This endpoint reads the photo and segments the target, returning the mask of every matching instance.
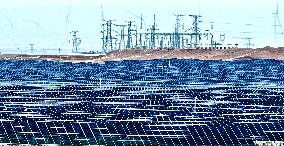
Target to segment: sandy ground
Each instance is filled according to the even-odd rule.
[[[163,59],[169,59],[173,58],[184,59],[189,59],[212,60],[239,60],[262,59],[269,59],[284,60],[284,47],[274,48],[268,47],[263,48],[252,49],[244,48],[237,48],[222,50],[207,50],[197,49],[199,50],[193,49],[154,49],[144,50],[138,49],[118,50],[112,51],[104,55],[71,55],[37,55],[15,54],[0,54],[0,60],[44,60],[63,61],[82,62],[103,63],[106,61],[111,61],[134,60],[140,60]]]

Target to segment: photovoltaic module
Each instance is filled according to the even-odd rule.
[[[209,61],[173,59],[169,60],[133,61],[109,62],[102,64],[40,61],[0,61],[0,144],[29,144],[34,145],[45,144],[78,145],[237,145],[254,144],[258,141],[283,141],[284,131],[283,97],[284,93],[284,62],[273,60],[229,61]]]

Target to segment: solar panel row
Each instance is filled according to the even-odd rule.
[[[252,144],[256,141],[283,141],[284,131],[283,96],[284,62],[271,60],[237,61],[232,62],[214,61],[186,60],[173,59],[169,60],[135,61],[107,62],[101,65],[97,64],[41,61],[0,61],[0,143],[51,144],[78,145],[199,145],[211,145]]]

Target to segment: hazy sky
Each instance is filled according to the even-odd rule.
[[[70,30],[79,30],[79,35],[82,39],[81,47],[85,50],[101,50],[101,16],[101,4],[103,5],[104,17],[108,19],[116,20],[115,24],[125,24],[125,21],[132,20],[139,22],[139,17],[142,13],[145,20],[144,26],[149,28],[153,21],[153,14],[156,14],[157,24],[160,32],[173,32],[176,17],[172,14],[202,14],[202,19],[201,30],[211,29],[211,22],[214,22],[214,32],[218,42],[220,34],[226,34],[225,44],[237,43],[242,46],[246,43],[243,38],[248,37],[252,38],[252,43],[257,47],[262,47],[267,45],[274,46],[274,16],[273,14],[276,10],[277,0],[181,0],[89,0],[0,0],[0,20],[0,44],[2,48],[29,48],[28,44],[33,43],[39,48],[70,48],[71,46],[68,41],[71,39]],[[279,0],[279,18],[284,24],[284,1]],[[190,28],[193,20],[189,17],[183,17],[183,21],[185,28]],[[278,33],[276,46],[284,46],[284,36]],[[277,27],[278,32],[281,33],[280,27]]]

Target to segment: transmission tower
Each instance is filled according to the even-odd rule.
[[[197,15],[189,15],[189,16],[193,17],[194,21],[193,19],[193,28],[192,26],[193,33],[191,37],[191,45],[192,43],[194,48],[199,48],[200,46],[201,35],[199,25],[200,21],[201,23],[200,18],[203,16]]]
[[[180,26],[181,28],[180,22],[180,20],[181,22],[180,17],[186,16],[184,15],[178,14],[174,14],[176,17],[175,31],[174,32],[175,38],[173,39],[175,39],[173,44],[174,48],[180,48],[180,42],[181,44],[180,37]]]
[[[81,44],[81,38],[78,38],[77,35],[78,31],[71,31],[70,33],[72,34],[73,38],[72,40],[73,48],[72,52],[78,52],[79,45]]]
[[[34,49],[34,45],[36,44],[31,43],[30,45],[29,43],[31,51],[35,50]]]
[[[112,27],[113,23],[111,22],[114,20],[107,20],[106,25],[106,30],[105,43],[105,47],[108,51],[113,49],[113,41],[111,40],[115,39],[112,35]]]
[[[247,45],[246,43],[247,48],[252,48],[250,47],[255,45],[251,43],[252,38],[245,38],[247,41]]]
[[[125,35],[125,27],[128,25],[116,25],[114,26],[120,27],[120,35],[119,33],[120,38],[119,45],[119,49],[124,48],[125,48],[125,39],[124,41]],[[123,47],[120,46],[123,45]]]
[[[222,45],[226,44],[225,43],[225,34],[220,34],[220,40]]]
[[[102,48],[105,53],[111,50],[113,50],[113,40],[117,38],[114,38],[112,35],[112,30],[113,32],[112,28],[113,24],[112,22],[115,20],[105,20],[107,21],[103,21],[107,23],[103,23],[102,25],[102,29],[104,30],[101,31],[103,35],[102,39],[103,43],[103,44]]]
[[[279,12],[278,3],[279,3],[277,0],[277,3],[276,12],[272,14],[274,14],[274,44],[276,48],[277,38],[278,31],[277,33],[277,27],[280,27],[281,32],[280,35],[281,33],[284,38],[284,35],[281,23],[279,17]]]
[[[245,43],[244,45],[248,48],[252,48],[250,47],[253,46],[253,44],[251,44],[251,42],[252,38],[247,36],[249,35],[247,34],[251,34],[253,32],[240,32],[245,34],[243,35],[244,37],[240,39],[244,39]]]
[[[155,40],[156,30],[159,30],[155,27],[157,27],[156,22],[156,17],[154,13],[154,19],[152,27],[150,29],[151,33],[150,34],[150,48],[153,48],[151,49],[155,48]]]
[[[128,25],[126,26],[128,26],[127,35],[127,43],[126,47],[127,49],[132,48],[132,32],[134,31],[138,31],[134,29],[133,30],[133,26],[136,26],[132,24],[135,22],[133,21],[127,21]]]
[[[102,32],[102,39],[101,37],[102,41],[102,49],[105,54],[107,51],[105,45],[105,23],[102,24],[102,29],[101,34]]]

